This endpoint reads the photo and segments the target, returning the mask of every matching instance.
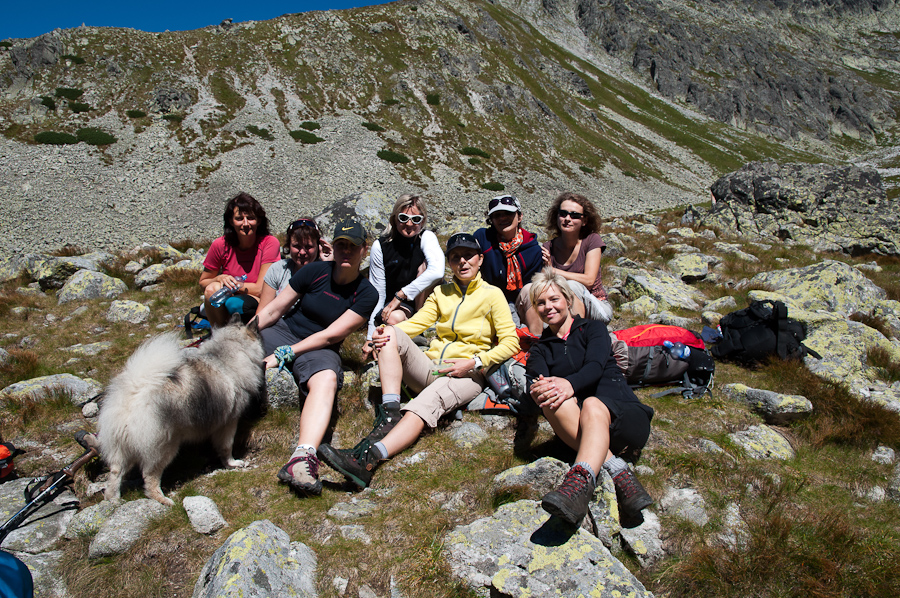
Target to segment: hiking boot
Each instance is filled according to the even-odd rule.
[[[620,515],[620,519],[624,518],[629,519],[637,519],[640,515],[640,511],[653,504],[653,500],[640,483],[632,471],[627,467],[612,478],[615,486]]]
[[[322,461],[349,479],[361,490],[367,487],[370,483],[375,470],[378,466],[380,461],[376,455],[374,449],[368,442],[367,437],[358,445],[359,449],[348,451],[341,451],[328,444],[319,445],[318,454]]]
[[[318,477],[318,472],[320,465],[320,461],[316,454],[310,450],[307,454],[293,458],[279,470],[277,475],[278,479],[300,493],[311,495],[320,495],[322,491],[322,484]]]
[[[376,406],[376,416],[373,428],[370,433],[351,449],[333,449],[345,455],[353,455],[358,457],[360,455],[371,446],[380,441],[393,429],[400,420],[402,416],[399,402],[391,402],[386,405],[380,404]]]
[[[591,482],[590,473],[580,465],[575,465],[566,474],[559,488],[546,494],[542,500],[542,506],[545,511],[560,518],[573,525],[578,525],[586,514],[594,492],[595,484]]]

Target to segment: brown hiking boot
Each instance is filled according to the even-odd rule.
[[[627,467],[613,477],[620,514],[620,519],[627,519],[631,520],[640,517],[640,511],[653,504],[653,500],[640,483],[632,471]]]
[[[587,513],[589,505],[594,493],[595,483],[591,482],[591,474],[580,465],[575,465],[566,474],[559,488],[546,494],[542,500],[542,508],[549,513],[558,517],[573,525],[578,525]]]

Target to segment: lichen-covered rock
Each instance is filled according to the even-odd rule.
[[[125,322],[133,324],[139,324],[147,321],[150,316],[150,307],[137,302],[128,300],[117,300],[112,302],[106,315],[106,319],[111,322]]]
[[[621,596],[646,597],[653,595],[613,556],[601,541],[580,528],[574,531],[557,518],[551,519],[536,501],[522,500],[501,506],[493,515],[456,528],[444,537],[445,555],[453,574],[478,596],[506,596],[518,598],[529,596],[594,596],[598,598],[611,598]]]
[[[266,369],[266,382],[269,407],[276,409],[298,404],[299,396],[299,390],[291,374],[286,370],[279,371],[275,368]]]
[[[0,250],[0,282],[6,282],[15,279],[25,271],[27,266],[27,262],[21,254],[17,252],[9,252],[6,249]]]
[[[449,436],[457,446],[468,449],[472,448],[481,443],[488,438],[488,434],[482,427],[475,423],[471,422],[465,422],[450,431]]]
[[[126,291],[127,287],[123,281],[98,272],[94,272],[87,270],[80,270],[70,277],[58,294],[57,298],[59,305],[72,301],[85,300],[101,298],[114,298]]]
[[[724,513],[722,530],[717,537],[720,544],[725,547],[731,550],[739,550],[747,547],[751,539],[750,534],[749,527],[746,522],[741,516],[739,507],[736,503],[732,502],[727,505]]]
[[[742,245],[733,243],[717,242],[713,244],[715,250],[721,253],[733,256],[743,261],[754,263],[759,262],[759,258],[751,254],[744,251]]]
[[[597,537],[607,548],[611,548],[613,544],[613,538],[622,530],[615,487],[613,480],[605,469],[601,468],[597,476],[597,482],[592,499],[588,506],[589,514],[582,523],[582,527]]]
[[[632,301],[620,305],[619,310],[623,312],[636,314],[637,315],[647,316],[659,312],[659,303],[647,294]]]
[[[75,514],[69,524],[64,535],[68,539],[75,539],[79,537],[95,535],[101,528],[104,522],[110,517],[117,507],[121,505],[122,501],[116,501],[104,500],[99,503],[89,506]]]
[[[667,262],[667,267],[677,276],[683,281],[687,283],[696,282],[704,279],[709,273],[709,265],[706,259],[699,255],[695,254],[683,254],[678,255]]]
[[[220,548],[214,552],[203,568],[194,588],[193,598],[235,598],[253,596],[268,596],[313,598],[317,596],[316,585],[316,554],[301,542],[291,542],[288,534],[267,520],[256,521],[232,534]]]
[[[30,265],[29,273],[32,279],[39,283],[42,290],[62,288],[70,277],[81,270],[98,272],[99,268],[97,262],[81,257],[44,257],[46,258],[33,260]]]
[[[14,530],[3,540],[2,547],[8,550],[35,554],[51,550],[63,535],[79,507],[79,501],[70,488],[65,487],[52,500],[32,513]],[[5,521],[24,507],[26,503],[24,493],[26,486],[35,481],[34,478],[21,478],[0,484],[0,521]]]
[[[227,523],[213,500],[204,496],[190,496],[183,499],[182,504],[187,514],[192,527],[197,532],[203,534],[212,534],[225,527]]]
[[[661,524],[658,517],[654,512],[645,509],[642,513],[643,521],[640,525],[632,528],[623,528],[620,533],[624,547],[637,559],[642,568],[651,567],[665,557],[665,553],[661,538]]]
[[[671,274],[659,271],[652,274],[642,270],[628,272],[622,289],[626,296],[633,300],[645,295],[649,296],[658,302],[661,308],[674,308],[678,307],[689,310],[699,310],[700,306],[698,301],[702,301],[702,294]]]
[[[886,298],[885,291],[873,283],[856,269],[843,262],[826,260],[806,267],[764,272],[756,275],[750,281],[751,286],[764,286],[779,294],[791,297],[793,305],[800,309],[811,311],[821,310],[846,316],[858,311],[868,311],[872,305]]]
[[[359,518],[368,516],[375,512],[377,505],[374,501],[367,499],[361,499],[354,497],[348,502],[341,502],[334,505],[327,513],[330,517],[343,521],[355,520]]]
[[[167,268],[164,264],[152,264],[138,273],[135,277],[135,286],[141,288],[158,283]]]
[[[31,554],[20,552],[15,554],[31,571],[34,588],[34,596],[42,598],[71,598],[65,580],[65,576],[60,573],[63,562],[63,553],[60,549],[36,554]]]
[[[524,486],[529,487],[532,493],[530,497],[538,500],[545,494],[555,489],[560,483],[569,467],[566,463],[552,457],[543,457],[533,462],[510,468],[496,475],[493,480],[492,489],[495,493],[507,488],[518,486]]]
[[[16,398],[28,398],[32,400],[40,400],[46,397],[49,392],[60,391],[69,393],[73,404],[78,405],[98,394],[103,388],[94,380],[89,378],[83,379],[71,374],[55,374],[31,379],[12,384],[0,391],[0,398],[4,395]]]
[[[809,416],[813,409],[812,403],[805,397],[798,395],[789,395],[761,389],[755,389],[739,383],[724,385],[723,391],[726,396],[733,400],[740,401],[746,404],[753,410],[763,416],[767,423],[775,425],[783,425],[801,418]]]
[[[67,347],[60,348],[60,350],[78,355],[87,356],[95,356],[110,349],[112,345],[111,341],[101,341],[82,345],[81,343]]]
[[[726,296],[710,301],[704,306],[705,310],[722,313],[726,313],[737,309],[737,303],[734,297],[727,294]]]
[[[729,438],[738,446],[742,448],[750,459],[772,459],[789,460],[795,456],[794,450],[785,438],[775,430],[765,425],[752,426],[746,430],[729,434]]]
[[[709,520],[705,501],[702,496],[697,490],[690,488],[669,488],[659,502],[660,509],[667,514],[689,521],[698,526],[705,526]]]
[[[89,546],[88,557],[92,559],[121,554],[125,552],[135,545],[152,522],[166,515],[171,507],[165,506],[155,500],[145,498],[123,503],[103,523],[100,529]]]

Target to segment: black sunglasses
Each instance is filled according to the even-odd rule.
[[[517,207],[515,198],[511,196],[504,196],[491,199],[488,206],[488,210],[492,210],[500,204]]]
[[[561,218],[569,217],[573,220],[579,220],[584,216],[583,212],[578,212],[570,211],[562,209],[558,209],[558,217]]]
[[[298,219],[291,223],[288,228],[288,234],[299,228],[304,227],[314,228],[317,232],[321,232],[316,222],[312,219]]]
[[[396,217],[399,222],[404,224],[410,221],[414,224],[420,224],[424,220],[424,216],[420,215],[411,215],[400,212]]]

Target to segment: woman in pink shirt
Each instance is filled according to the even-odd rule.
[[[269,234],[269,226],[265,211],[258,201],[243,191],[228,202],[224,212],[224,235],[214,240],[204,261],[204,270],[199,282],[204,291],[206,315],[212,325],[225,325],[230,314],[238,313],[248,319],[256,312],[265,274],[270,266],[280,259],[280,245],[276,237]],[[209,298],[224,285],[236,292],[219,307],[211,307]],[[246,275],[246,279],[243,283],[238,278]]]

